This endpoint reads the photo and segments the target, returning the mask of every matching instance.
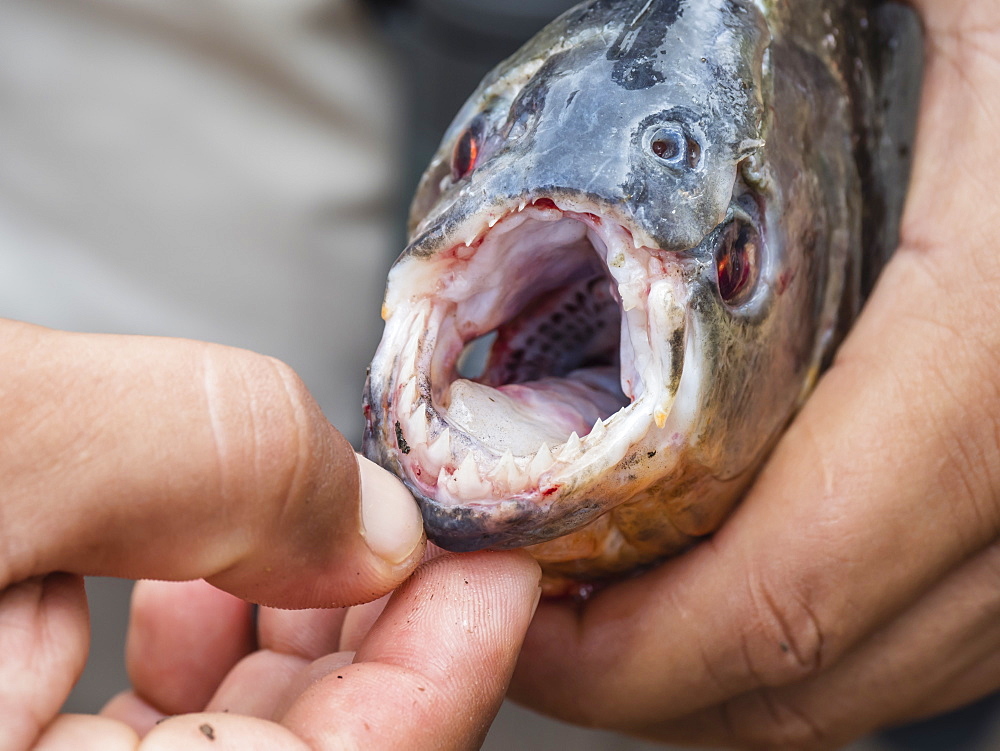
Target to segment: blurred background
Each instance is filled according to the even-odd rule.
[[[173,0],[0,0],[0,315],[64,329],[190,337],[244,347],[278,357],[297,369],[332,421],[357,445],[361,430],[360,397],[365,369],[381,331],[379,311],[385,272],[402,246],[406,204],[446,125],[485,72],[573,2],[558,0]],[[88,581],[93,627],[91,661],[65,709],[92,712],[128,684],[122,661],[130,582],[94,578]],[[486,749],[632,750],[660,748],[614,735],[564,726],[507,704],[486,741]],[[854,751],[1000,748],[1000,735],[990,717],[992,701],[936,722],[904,729],[851,746]]]

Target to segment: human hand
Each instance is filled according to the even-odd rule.
[[[943,712],[1000,688],[1000,503],[1000,327],[1000,256],[992,251],[1000,215],[995,178],[1000,159],[1000,6],[993,0],[921,0],[917,5],[926,26],[928,57],[913,179],[900,246],[856,327],[742,504],[716,535],[693,551],[642,576],[610,587],[585,604],[542,603],[528,636],[511,690],[517,700],[563,719],[675,742],[773,749],[834,748],[870,730]]]
[[[66,718],[49,727],[83,666],[89,639],[82,574],[180,580],[200,578],[249,601],[284,607],[331,607],[370,601],[399,586],[420,562],[424,548],[420,513],[403,486],[366,460],[359,466],[352,448],[329,424],[292,371],[276,361],[239,350],[180,340],[71,334],[3,320],[0,324],[0,358],[7,366],[0,387],[0,703],[0,750],[27,749],[48,726],[42,748],[84,748],[83,736],[96,748],[136,747],[136,735],[120,722]],[[482,728],[498,698],[527,620],[539,577],[532,565],[516,555],[496,558],[493,571],[506,584],[488,585],[481,573],[488,559],[438,563],[402,590],[359,651],[353,693],[320,680],[289,706],[286,721],[301,737],[315,718],[314,735],[330,725],[311,712],[361,704],[364,684],[380,674],[399,678],[368,697],[382,708],[397,707],[391,726],[373,728],[392,739],[418,721],[428,729],[426,713],[448,703],[446,690],[478,685],[464,722],[446,737],[458,748]],[[196,645],[203,672],[170,679],[204,695],[206,679],[221,677],[252,645],[244,606],[226,596],[201,594],[191,602],[212,602],[216,643]],[[270,749],[282,738],[295,749],[292,732],[249,718],[225,717],[219,727],[247,748],[249,735]],[[172,734],[183,733],[186,720],[174,719],[160,727],[144,743],[179,748]],[[494,673],[482,677],[470,668],[483,653],[493,656]],[[453,632],[460,614],[475,631],[460,647]],[[458,575],[466,574],[474,593],[462,599],[453,596]],[[156,675],[147,675],[148,697],[156,706]],[[320,749],[345,739],[335,734],[312,743]],[[265,647],[283,632],[261,630]],[[417,677],[427,677],[427,691],[415,696]],[[443,592],[433,608],[418,597]],[[295,655],[311,658],[313,641]]]
[[[139,582],[134,599],[127,657],[134,690],[115,698],[98,717],[63,716],[43,737],[39,751],[79,750],[85,741],[104,751],[134,750],[142,734],[141,751],[189,749],[267,749],[271,751],[344,748],[399,749],[478,749],[499,706],[540,591],[538,566],[523,552],[440,557],[419,568],[388,600],[350,609],[289,611],[261,608],[254,637],[250,606],[202,582]]]

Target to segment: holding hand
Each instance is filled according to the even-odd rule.
[[[1000,6],[993,0],[921,0],[918,4],[926,27],[928,59],[913,178],[901,245],[852,334],[738,510],[710,541],[654,571],[605,590],[584,605],[543,603],[528,637],[513,689],[517,699],[564,719],[677,742],[772,749],[833,748],[878,727],[930,716],[1000,689],[1000,587],[1000,380],[1000,257],[992,250],[1000,217],[995,174],[1000,161]]]
[[[283,607],[340,607],[373,600],[399,586],[422,560],[424,544],[419,512],[403,485],[356,454],[329,424],[295,375],[279,362],[240,350],[181,340],[73,334],[0,321],[0,349],[8,366],[0,387],[0,488],[0,719],[2,751],[29,748],[41,735],[40,748],[135,748],[139,737],[128,725],[108,719],[68,717],[51,723],[86,661],[88,624],[82,574],[179,580],[202,578],[242,599]],[[141,730],[165,712],[226,709],[251,715],[170,719],[148,735],[142,748],[185,748],[212,741],[212,748],[267,748],[338,747],[349,739],[372,738],[373,747],[463,748],[477,742],[497,708],[538,590],[538,568],[522,554],[486,555],[435,560],[397,593],[367,637],[346,645],[342,611],[260,615],[258,642],[263,651],[240,662],[256,645],[247,605],[202,584],[147,585],[135,606],[139,627],[130,653],[138,697],[121,697],[107,711]],[[358,648],[355,665],[344,652],[323,658],[328,651]],[[201,635],[192,643],[184,641],[192,626]]]

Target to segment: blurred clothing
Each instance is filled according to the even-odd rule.
[[[380,299],[395,240],[389,215],[395,206],[395,151],[401,120],[392,68],[363,9],[348,0],[6,0],[0,4],[0,315],[65,329],[184,336],[246,347],[286,360],[300,373],[331,419],[354,442],[361,436],[360,397],[366,364],[381,332]]]

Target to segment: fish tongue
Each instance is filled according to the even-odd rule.
[[[514,395],[460,378],[451,385],[448,420],[481,443],[501,453],[508,451],[517,456],[531,456],[545,443],[552,445],[562,443],[573,430],[579,430],[579,418],[571,415],[548,414],[548,409],[541,412],[531,395],[531,388],[521,388]]]

